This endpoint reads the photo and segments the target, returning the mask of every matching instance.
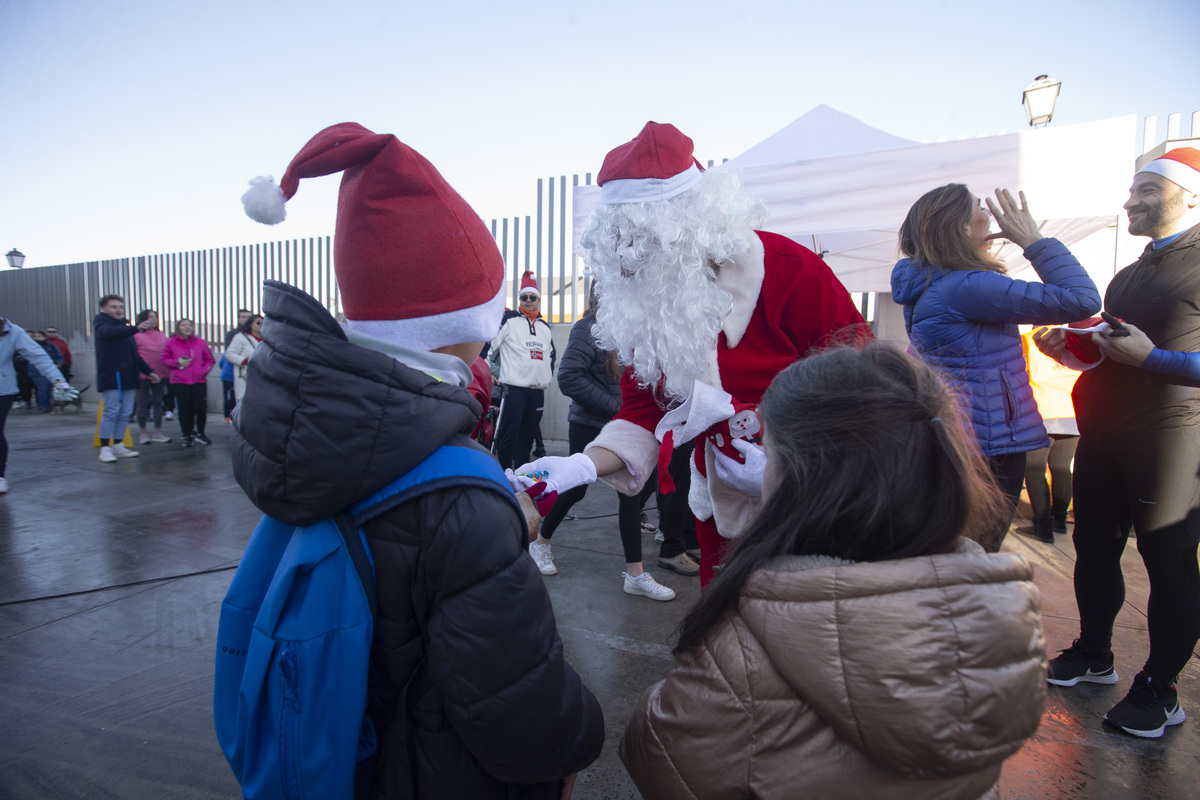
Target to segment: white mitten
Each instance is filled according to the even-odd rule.
[[[585,453],[577,453],[567,457],[548,456],[540,458],[516,468],[517,477],[523,482],[527,477],[533,479],[529,485],[543,479],[547,484],[546,493],[555,492],[561,493],[575,487],[592,483],[598,479],[594,462]]]
[[[716,474],[719,479],[726,484],[746,494],[757,497],[762,495],[763,475],[767,459],[763,447],[741,439],[733,439],[730,444],[746,459],[744,464],[722,453],[718,450],[714,450]]]

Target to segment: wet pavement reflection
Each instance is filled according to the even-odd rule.
[[[14,409],[8,421],[10,493],[0,496],[0,686],[0,800],[98,798],[238,798],[240,792],[218,748],[211,722],[212,652],[219,606],[258,514],[231,478],[227,426],[210,414],[211,446],[185,449],[174,443],[137,446],[141,457],[102,465],[92,444],[95,407],[81,414],[43,415]],[[670,604],[632,597],[621,592],[622,551],[616,528],[616,493],[597,484],[560,527],[553,540],[558,575],[546,578],[567,655],[604,706],[607,730],[604,754],[579,779],[574,796],[582,800],[639,797],[617,757],[617,744],[640,693],[669,670],[675,626],[698,596],[697,581],[652,567],[658,549],[649,535],[643,539],[648,570],[679,594]],[[1114,636],[1120,684],[1051,688],[1040,730],[1003,768],[1002,798],[1098,798],[1200,798],[1200,720],[1171,728],[1158,740],[1139,740],[1102,725],[1101,716],[1123,696],[1146,655],[1146,580],[1135,547],[1126,551],[1127,601]],[[1078,623],[1071,580],[1073,554],[1069,537],[1059,536],[1053,547],[1011,535],[1005,545],[1035,564],[1050,655],[1072,643]],[[1200,665],[1193,659],[1178,684],[1182,704],[1200,718]],[[551,454],[565,454],[565,442],[546,442]]]

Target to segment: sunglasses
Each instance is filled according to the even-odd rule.
[[[518,298],[523,302],[531,302],[537,300],[539,296],[532,294],[523,294]]]

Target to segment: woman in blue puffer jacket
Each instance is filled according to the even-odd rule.
[[[925,194],[912,206],[900,230],[900,250],[907,256],[895,265],[891,280],[893,299],[904,306],[904,317],[913,350],[939,370],[957,390],[981,449],[1009,502],[1007,517],[999,520],[984,548],[996,553],[1008,529],[1023,482],[1026,452],[1048,446],[1048,436],[1032,395],[1018,324],[1062,324],[1090,317],[1102,307],[1096,286],[1074,256],[1056,239],[1042,237],[1022,191],[1019,206],[1007,190],[996,190],[996,200],[987,199],[987,208],[962,184],[948,184]],[[1003,237],[1020,246],[1043,282],[1009,279],[1002,264],[989,255],[989,241]],[[1001,232],[989,233],[993,216]]]

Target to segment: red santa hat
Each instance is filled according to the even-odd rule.
[[[334,242],[334,265],[348,326],[355,330],[425,351],[452,344],[490,340],[497,332],[504,305],[504,264],[496,244],[481,219],[425,158],[390,134],[376,134],[356,123],[343,123],[321,130],[295,156],[277,187],[271,178],[254,178],[242,199],[248,217],[273,226],[286,218],[285,202],[295,195],[301,179],[342,172]]]
[[[666,200],[682,193],[696,184],[703,175],[703,170],[693,155],[694,148],[693,141],[672,125],[649,121],[633,140],[614,149],[607,154],[597,178],[600,188],[600,202],[607,204],[638,203]]]
[[[1190,192],[1200,194],[1200,150],[1190,147],[1185,147],[1172,150],[1157,158],[1138,171],[1157,174],[1175,183]]]
[[[541,294],[532,271],[527,270],[523,273],[521,282],[519,295],[530,293],[536,294],[540,300]]]

